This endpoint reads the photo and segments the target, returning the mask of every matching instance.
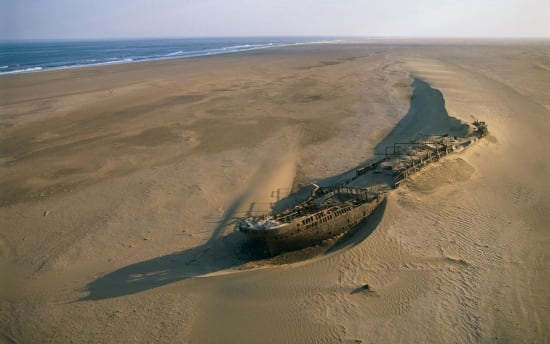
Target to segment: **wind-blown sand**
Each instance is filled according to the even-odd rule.
[[[550,115],[550,44],[546,42],[380,41],[278,48],[232,55],[0,77],[0,341],[21,343],[64,342],[316,343],[473,342],[549,342],[550,336],[549,256],[550,188],[548,184]],[[346,177],[345,172],[375,157],[385,143],[406,138],[418,131],[436,131],[459,125],[448,115],[467,122],[472,114],[489,124],[490,135],[472,147],[426,168],[388,195],[387,203],[353,234],[342,239],[332,249],[312,248],[267,260],[262,249],[234,230],[234,218],[267,210],[296,186],[313,181],[331,183]],[[414,77],[430,85],[412,90]],[[356,289],[368,282],[369,290]]]

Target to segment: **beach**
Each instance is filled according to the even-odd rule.
[[[334,343],[549,342],[550,336],[549,262],[550,184],[547,179],[550,168],[548,133],[550,129],[550,45],[549,41],[503,40],[372,40],[273,48],[223,55],[0,76],[0,342],[13,343],[151,343]],[[301,185],[332,180],[374,158],[383,140],[408,140],[415,131],[439,131],[453,121],[435,121],[428,115],[432,97],[415,108],[413,80],[425,81],[450,116],[467,123],[474,117],[489,123],[489,135],[471,147],[423,169],[387,195],[387,202],[346,241],[329,250],[311,249],[270,258],[234,229],[238,217],[268,212],[272,205]],[[366,283],[369,291],[355,292]]]

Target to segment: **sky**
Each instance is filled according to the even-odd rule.
[[[360,0],[121,0],[0,0],[0,39],[97,39],[120,38],[236,36],[346,36],[389,37],[550,37],[550,0]]]

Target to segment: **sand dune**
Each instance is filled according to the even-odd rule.
[[[547,91],[550,49],[546,43],[488,42],[378,41],[279,48],[233,55],[1,77],[0,96],[0,342],[34,342],[331,343],[376,342],[547,342],[550,335],[549,318],[547,231],[550,205],[548,175],[549,96]],[[235,217],[266,210],[286,196],[292,187],[309,182],[331,183],[348,177],[347,172],[371,159],[386,143],[407,138],[420,131],[464,130],[456,119],[469,122],[471,114],[489,123],[490,135],[467,150],[427,167],[389,195],[386,204],[353,233],[324,245],[267,259],[263,249],[233,230]]]

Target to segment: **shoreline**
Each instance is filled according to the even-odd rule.
[[[344,40],[335,38],[331,40],[310,41],[304,42],[275,43],[271,42],[258,44],[247,44],[207,49],[203,51],[193,51],[187,52],[180,50],[162,55],[146,57],[120,57],[113,61],[109,61],[94,63],[67,65],[52,67],[36,66],[32,66],[22,69],[2,72],[1,69],[8,68],[10,65],[0,66],[0,77],[7,75],[15,75],[36,73],[68,70],[85,68],[104,67],[145,62],[153,62],[205,57],[223,55],[243,53],[266,49],[307,45],[330,44],[341,42]],[[116,40],[101,40],[79,41],[51,41],[22,41],[22,43],[73,43],[77,44],[82,43],[106,43],[119,42]],[[120,40],[121,43],[132,41],[139,42],[152,40],[137,40]],[[151,41],[169,41],[172,39],[159,39]],[[277,40],[288,38],[286,37],[272,37]],[[201,40],[199,39],[189,38],[179,40]],[[13,43],[11,44],[20,43],[19,41],[16,42],[3,42],[6,44]],[[184,49],[174,45],[173,49]],[[296,37],[296,39],[303,39],[309,37]],[[240,38],[245,40],[243,43],[247,43],[246,38]],[[215,40],[221,38],[211,38]],[[208,39],[203,40],[208,42]],[[317,37],[320,39],[324,37]]]
[[[260,47],[253,47],[235,51],[226,51],[190,54],[185,56],[162,56],[151,58],[136,59],[130,58],[122,58],[116,61],[46,68],[39,66],[30,67],[22,70],[0,72],[0,78],[7,76],[13,76],[33,74],[49,72],[58,72],[84,69],[109,67],[141,63],[151,63],[210,57],[216,56],[245,54],[251,52],[259,51],[267,49],[286,48],[312,45],[339,44],[359,44],[374,45],[378,44],[389,45],[405,45],[409,44],[418,45],[433,45],[438,46],[453,45],[457,44],[471,46],[489,45],[496,46],[509,46],[550,45],[550,38],[544,37],[525,37],[521,38],[499,37],[476,38],[460,37],[443,38],[437,37],[414,38],[400,37],[349,37],[345,38],[337,38],[330,40],[276,44],[264,44]],[[102,40],[90,40],[90,42],[103,42]],[[161,38],[158,40],[170,40],[170,38]],[[60,40],[59,42],[73,42]],[[111,40],[105,40],[104,42],[111,42]],[[78,44],[81,41],[73,41]],[[57,40],[52,40],[52,42],[58,42]],[[274,35],[273,38],[279,38]],[[142,39],[136,39],[138,42]],[[35,42],[31,40],[28,42]]]

